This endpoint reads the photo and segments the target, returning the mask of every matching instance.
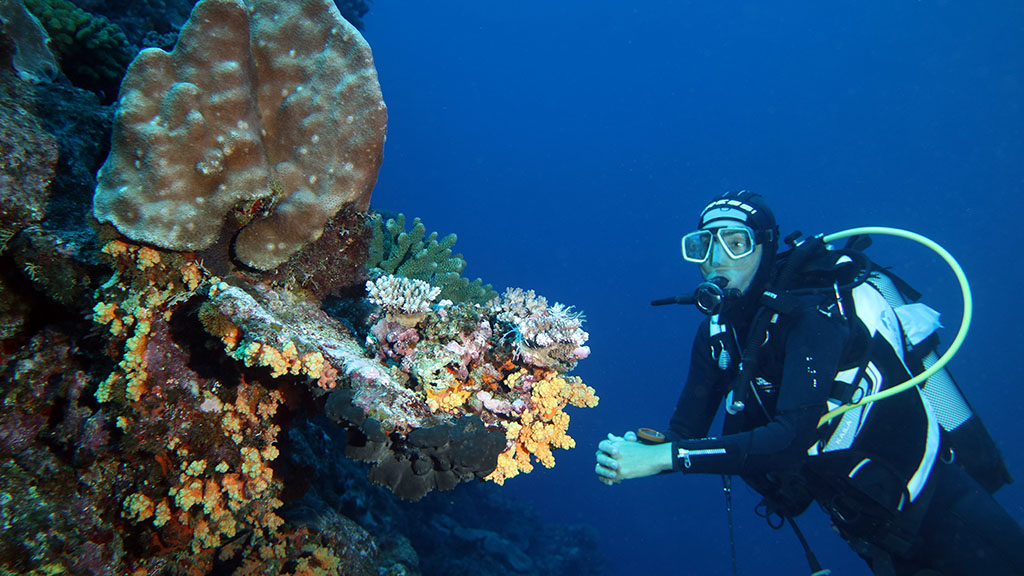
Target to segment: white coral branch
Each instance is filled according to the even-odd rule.
[[[386,313],[398,315],[414,315],[426,313],[441,292],[441,287],[436,287],[424,281],[387,274],[366,283],[367,297],[370,302],[382,308]]]

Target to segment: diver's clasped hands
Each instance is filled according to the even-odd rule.
[[[622,436],[608,435],[607,439],[600,442],[596,455],[595,471],[602,483],[612,485],[623,480],[653,475],[672,468],[671,443],[648,445],[639,442],[635,432],[629,431]]]
[[[635,432],[628,431],[621,437],[609,433],[607,439],[600,442],[596,454],[596,462],[595,471],[601,482],[607,485],[612,485],[622,480],[618,474],[620,466],[618,459],[620,454],[619,445],[626,442],[638,442]]]

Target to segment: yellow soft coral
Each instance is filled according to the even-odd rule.
[[[241,446],[227,461],[193,457],[179,439],[172,439],[167,448],[175,449],[179,457],[177,480],[167,493],[168,499],[161,501],[147,517],[154,516],[154,526],[164,526],[172,517],[193,531],[189,547],[193,554],[206,555],[246,529],[256,535],[273,534],[284,522],[274,511],[284,504],[276,496],[282,487],[280,481],[276,481],[269,463],[280,455],[275,445],[279,427],[270,423],[283,399],[279,392],[266,390],[261,385],[243,380],[238,386],[235,403],[221,403],[220,431]],[[130,504],[138,509],[147,510],[133,500]]]
[[[189,293],[197,289],[205,279],[204,272],[195,262],[194,256],[190,254],[165,255],[153,248],[115,240],[107,243],[101,251],[113,258],[117,271],[101,289],[105,299],[93,308],[93,320],[99,324],[108,325],[112,336],[125,336],[123,355],[116,371],[107,378],[95,395],[101,403],[120,398],[121,389],[113,386],[123,384],[123,398],[131,403],[139,402],[149,388],[146,356],[153,323],[161,319],[168,320],[177,304],[186,300]]]
[[[335,369],[328,363],[320,352],[300,354],[294,342],[287,342],[280,350],[267,343],[253,341],[238,345],[241,333],[237,326],[219,316],[215,311],[210,309],[200,313],[200,318],[210,333],[221,338],[229,355],[241,361],[247,366],[265,366],[271,370],[271,377],[275,378],[288,374],[296,375],[302,373],[319,382],[326,390],[335,387],[334,377],[338,374]]]
[[[140,522],[154,515],[154,504],[152,500],[144,494],[138,493],[133,493],[128,497],[124,503],[124,510],[122,514],[125,518],[134,519]]]
[[[567,434],[570,417],[563,410],[567,404],[582,407],[592,407],[597,405],[598,399],[593,389],[575,377],[564,376],[549,370],[533,373],[535,379],[532,383],[530,405],[520,416],[519,422],[509,422],[505,424],[509,447],[499,455],[497,468],[486,479],[501,484],[507,479],[522,473],[532,472],[531,454],[540,463],[549,468],[556,465],[552,449],[568,449],[575,446],[575,441]],[[532,373],[521,370],[507,377],[504,383],[512,389],[521,384],[522,379]]]
[[[427,399],[427,405],[432,412],[442,411],[455,414],[463,406],[472,394],[472,390],[465,388],[460,384],[454,384],[450,386],[424,386]]]

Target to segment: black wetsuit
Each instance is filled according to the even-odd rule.
[[[761,350],[754,394],[748,394],[745,411],[726,417],[723,436],[707,437],[709,428],[738,371],[739,342],[745,341],[748,318],[738,318],[739,329],[717,318],[703,321],[694,342],[688,377],[670,424],[669,438],[673,443],[674,469],[681,472],[739,475],[766,496],[779,500],[777,509],[797,515],[814,499],[830,514],[837,529],[879,575],[925,574],[962,575],[1024,574],[1024,531],[989,494],[958,466],[942,462],[941,432],[916,388],[871,405],[871,411],[860,414],[853,443],[844,449],[825,448],[833,434],[841,434],[837,420],[820,430],[816,427],[833,392],[837,373],[854,369],[870,355],[874,377],[882,388],[907,380],[909,376],[902,362],[877,334],[873,338],[829,297],[805,296],[797,312],[779,317],[770,327],[768,340]]]

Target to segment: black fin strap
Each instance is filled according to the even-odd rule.
[[[831,573],[830,570],[823,569],[812,550],[808,542],[792,517],[787,516],[786,519],[794,531],[804,550],[807,561],[811,571],[812,576],[819,575],[826,575]]]

